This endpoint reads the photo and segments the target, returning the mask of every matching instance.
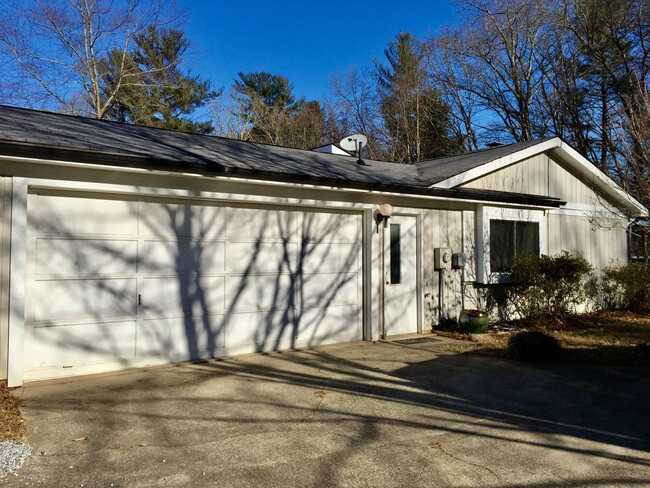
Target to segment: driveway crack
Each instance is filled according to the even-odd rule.
[[[472,462],[457,456],[451,453],[440,444],[435,444],[438,449],[451,458],[458,461],[468,465],[482,469],[488,472],[498,480],[500,480],[499,476],[496,472],[484,465]]]

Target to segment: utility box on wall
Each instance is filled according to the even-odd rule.
[[[447,270],[451,269],[452,259],[452,254],[451,249],[447,248],[434,248],[434,270]]]
[[[455,269],[462,269],[465,267],[466,263],[466,257],[464,253],[453,253],[452,258],[452,268]]]

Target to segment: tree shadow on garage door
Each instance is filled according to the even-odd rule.
[[[27,281],[27,325],[32,331],[28,352],[33,361],[32,368],[67,368],[66,374],[74,374],[78,366],[112,369],[141,363],[149,358],[168,361],[192,360],[235,353],[278,350],[361,338],[362,293],[361,220],[360,213],[297,207],[274,207],[253,203],[234,205],[201,197],[200,192],[188,192],[182,197],[130,195],[75,195],[56,192],[29,196],[29,269],[34,269]]]

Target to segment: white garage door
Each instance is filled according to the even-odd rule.
[[[26,300],[25,380],[115,370],[125,367],[248,352],[291,348],[362,339],[361,216],[356,213],[301,211],[284,208],[195,205],[169,201],[85,198],[62,195],[30,195],[28,201],[28,268]]]

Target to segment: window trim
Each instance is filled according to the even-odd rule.
[[[479,268],[477,275],[477,281],[481,283],[493,283],[502,281],[510,273],[493,273],[491,270],[490,257],[490,220],[505,220],[538,223],[539,227],[539,248],[540,254],[547,254],[547,233],[546,212],[543,210],[521,209],[482,206],[482,208],[477,209],[477,227],[477,248],[480,255],[478,256]]]

